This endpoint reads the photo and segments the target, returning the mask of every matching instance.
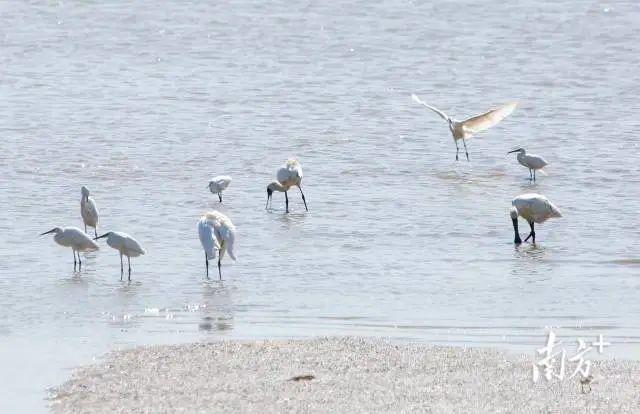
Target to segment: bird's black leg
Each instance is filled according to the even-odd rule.
[[[529,223],[531,230],[530,234],[529,234],[525,240],[525,242],[528,241],[529,238],[532,238],[532,243],[536,244],[535,243],[535,238],[534,223],[533,221],[529,221]]]
[[[534,180],[533,179],[532,171],[533,170],[529,169],[530,177],[530,181]]]
[[[534,168],[533,173],[533,180],[535,183],[536,179],[536,172]]]
[[[73,254],[74,264],[74,270],[76,270],[76,263],[77,265],[76,259],[76,255],[75,250],[72,250]]]
[[[205,255],[206,271],[206,276],[208,280],[209,277],[209,267],[208,258],[206,253],[205,251]]]
[[[121,262],[121,279],[122,281],[123,269],[123,256],[121,252],[120,256]]]
[[[220,203],[221,201],[222,203],[222,200],[221,193],[218,193]]]
[[[98,228],[94,227],[94,232],[96,239],[98,237],[97,234],[97,229]]]
[[[130,257],[128,256],[127,255],[128,259],[128,280],[131,281],[131,274]]]
[[[219,280],[222,280],[221,273],[221,255],[219,250],[218,258],[219,256],[218,262],[219,278]]]
[[[80,253],[78,250],[77,254],[78,258],[79,268],[81,271],[82,263]]]
[[[454,137],[454,141],[456,146],[456,161],[460,160],[459,159],[458,155],[459,151],[459,147],[458,146],[457,141]]]
[[[288,205],[289,204],[288,199],[287,191],[283,192],[285,193],[286,211],[287,214],[289,212]]]
[[[302,196],[303,201],[305,206],[305,210],[308,211],[308,210],[305,197],[303,192],[302,191],[300,186],[298,186]]]
[[[85,222],[84,226],[85,230],[85,235],[87,232],[87,226]]]
[[[465,150],[465,154],[466,154],[467,161],[469,161],[469,157],[466,144],[466,141],[463,137],[463,142]]]

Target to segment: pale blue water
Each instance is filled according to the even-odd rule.
[[[0,2],[0,198],[4,212],[0,216],[0,412],[46,411],[46,388],[62,382],[75,368],[112,349],[142,344],[237,338],[271,338],[353,334],[531,352],[544,343],[545,327],[556,327],[567,340],[604,334],[613,355],[640,358],[640,270],[639,187],[640,5],[633,1],[524,1],[511,4],[493,1],[394,2],[235,2],[228,4],[141,2]],[[119,281],[118,254],[107,247],[86,257],[82,272],[73,272],[71,252],[38,234],[55,226],[80,225],[80,185],[88,185],[99,205],[102,229],[131,232],[149,252],[133,261],[133,283]],[[469,144],[471,163],[454,161],[455,147],[442,120],[410,101],[412,92],[460,119],[517,98],[522,104],[510,118]],[[201,212],[218,207],[238,225],[237,263],[224,262],[224,282],[204,280],[203,256],[195,230]],[[538,246],[514,248],[508,210],[512,197],[531,190],[547,195],[565,216],[537,227]],[[305,172],[303,183],[310,211],[305,213],[298,193],[290,193],[292,213],[285,216],[283,194],[275,194],[274,211],[265,212],[266,188],[279,166],[290,156],[299,157]],[[527,171],[505,152],[521,145],[549,160],[548,174],[530,185]],[[206,188],[208,178],[221,173],[234,177],[221,206]]]

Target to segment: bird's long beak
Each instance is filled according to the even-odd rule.
[[[56,230],[54,229],[56,228],[52,229],[46,232],[40,234],[41,236],[44,235],[52,233]]]
[[[518,152],[521,150],[519,149],[514,149],[516,150],[509,151],[508,154]]]
[[[106,237],[110,234],[108,233],[106,233],[102,235],[94,238],[93,240],[95,240]]]

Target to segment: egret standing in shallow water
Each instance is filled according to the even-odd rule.
[[[227,176],[217,176],[212,178],[208,185],[208,187],[213,194],[217,194],[221,203],[222,201],[221,193],[228,187],[231,181],[231,177]]]
[[[540,170],[548,164],[545,159],[539,156],[531,154],[527,154],[525,148],[520,148],[515,150],[510,151],[507,153],[513,153],[518,152],[517,159],[519,163],[529,169],[530,176],[530,180],[536,181],[536,170]]]
[[[96,204],[94,200],[90,195],[90,191],[87,187],[83,186],[81,189],[81,213],[83,220],[85,228],[85,234],[87,231],[87,226],[93,227],[96,238],[97,236],[97,226],[99,217],[97,208]]]
[[[212,211],[204,214],[200,219],[198,223],[198,231],[201,244],[205,252],[206,273],[209,278],[209,260],[215,258],[216,250],[218,251],[218,263],[219,277],[221,281],[221,261],[226,251],[235,262],[236,258],[234,253],[235,231],[235,227],[229,218],[225,215],[217,211]]]
[[[97,237],[94,240],[107,237],[107,244],[114,249],[119,251],[121,262],[121,280],[124,271],[123,268],[123,255],[128,257],[128,280],[131,280],[131,272],[130,257],[137,257],[146,253],[146,252],[134,238],[125,233],[112,231]]]
[[[514,244],[522,244],[518,230],[518,216],[524,218],[529,224],[531,229],[530,233],[524,241],[526,242],[530,237],[535,244],[535,238],[534,223],[541,223],[551,218],[562,217],[561,211],[544,196],[537,194],[531,193],[521,195],[513,199],[510,214],[512,221],[515,235]]]
[[[289,159],[277,172],[276,176],[277,180],[269,184],[267,188],[267,195],[268,195],[266,208],[269,208],[269,203],[272,199],[273,191],[285,192],[285,198],[286,212],[289,213],[288,204],[289,204],[287,191],[293,186],[297,186],[299,188],[306,211],[308,211],[306,200],[301,188],[301,181],[303,177],[302,169],[300,163],[294,159]]]
[[[66,247],[72,247],[74,258],[74,270],[76,267],[76,251],[77,253],[80,269],[82,265],[80,256],[80,252],[95,251],[99,249],[98,245],[80,229],[75,227],[70,227],[64,228],[56,227],[40,235],[44,235],[54,233],[54,241],[60,245]]]
[[[456,146],[456,162],[458,158],[459,149],[457,141],[462,139],[464,146],[467,160],[469,160],[466,143],[466,139],[470,138],[475,134],[490,128],[497,124],[513,112],[517,106],[517,102],[511,102],[501,107],[473,117],[460,121],[450,117],[445,113],[421,100],[413,93],[411,98],[416,102],[435,112],[447,122]]]

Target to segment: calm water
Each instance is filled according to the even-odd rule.
[[[300,337],[330,334],[358,334],[440,343],[532,350],[543,344],[545,327],[559,327],[568,341],[601,333],[614,344],[611,353],[640,359],[640,235],[639,72],[640,5],[635,1],[443,1],[390,1],[376,2],[235,2],[231,4],[40,2],[0,2],[0,197],[4,211],[0,216],[0,412],[45,410],[46,388],[64,380],[74,368],[111,349],[135,345],[225,338]],[[72,253],[38,234],[55,226],[80,225],[80,185],[88,185],[99,205],[102,229],[127,231],[139,239],[149,254],[134,260],[133,282],[119,281],[119,255],[105,245],[97,254],[87,254],[82,272],[73,272]],[[454,162],[455,147],[443,121],[411,101],[411,92],[460,118],[517,98],[522,106],[501,125],[469,143],[471,162]],[[238,227],[237,263],[225,262],[223,282],[205,280],[203,257],[195,229],[198,216],[208,208],[220,208]],[[543,193],[561,208],[566,217],[538,227],[539,246],[514,248],[508,209],[513,196],[532,191]],[[275,194],[274,211],[265,211],[266,187],[285,158],[300,158],[310,211],[305,213],[298,193],[291,191],[291,214],[285,216],[283,194]],[[536,185],[528,183],[528,172],[505,152],[520,146],[544,156],[551,165]],[[206,188],[209,177],[228,173],[234,179],[221,206]]]

